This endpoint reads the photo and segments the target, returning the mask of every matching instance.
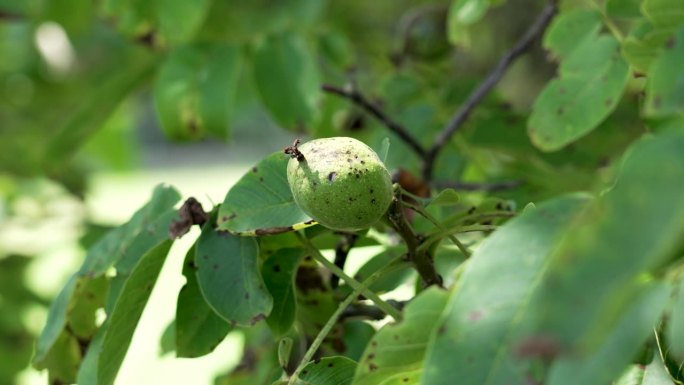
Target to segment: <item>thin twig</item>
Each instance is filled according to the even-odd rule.
[[[424,158],[426,155],[426,151],[422,146],[408,131],[405,127],[393,120],[387,115],[376,105],[369,100],[360,92],[355,88],[348,90],[331,85],[324,84],[320,87],[323,91],[346,98],[361,107],[385,125],[389,130],[399,136],[419,157]]]
[[[401,312],[397,310],[383,300],[373,291],[365,287],[355,279],[351,277],[333,263],[326,259],[317,248],[313,245],[309,239],[297,232],[295,234],[303,245],[312,253],[313,258],[327,268],[333,274],[337,275],[348,285],[355,290],[360,289],[360,293],[377,305],[381,309],[397,321],[401,320],[402,316]]]
[[[524,181],[518,180],[513,180],[507,181],[485,183],[454,182],[432,182],[433,186],[441,189],[446,188],[451,188],[455,190],[466,191],[478,191],[493,192],[507,190],[516,188],[522,185]]]
[[[470,95],[440,133],[436,137],[431,148],[429,148],[424,159],[422,174],[425,181],[430,181],[433,173],[434,164],[439,153],[467,119],[473,110],[484,98],[500,80],[514,61],[531,47],[533,42],[543,33],[557,12],[557,7],[556,0],[551,0],[530,27],[515,45],[515,46],[505,53],[494,68],[485,79]]]

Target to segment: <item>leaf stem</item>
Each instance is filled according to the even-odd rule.
[[[418,213],[427,219],[443,232],[448,230],[438,221],[423,207],[405,203],[405,205]],[[470,258],[471,254],[468,250],[453,234],[446,235],[459,249],[466,258]]]
[[[300,232],[295,232],[301,243],[312,253],[314,258],[328,269],[334,274],[338,276],[347,284],[355,290],[359,290],[359,292],[373,302],[388,315],[398,321],[402,319],[402,314],[395,308],[383,300],[374,292],[368,289],[355,279],[346,274],[343,270],[325,258],[317,248],[304,236]]]
[[[288,381],[288,385],[294,385],[305,366],[311,361],[314,355],[326,337],[337,322],[339,318],[354,300],[361,294],[368,296],[365,293],[370,285],[384,274],[401,265],[391,263],[378,270],[361,283],[357,282],[358,286],[353,286],[353,292],[349,295],[341,302],[336,310],[330,317],[318,334],[306,352],[304,356]],[[394,317],[396,321],[401,319],[401,313],[392,306],[393,312],[399,313],[399,317]],[[380,308],[380,304],[376,303]]]
[[[452,234],[481,231],[492,231],[497,229],[497,226],[489,225],[474,225],[470,226],[466,226],[456,227],[444,230],[434,234],[427,238],[420,247],[420,249],[424,249],[429,247],[433,243],[437,241],[442,238],[447,237]]]

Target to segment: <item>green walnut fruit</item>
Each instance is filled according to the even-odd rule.
[[[288,162],[287,177],[295,201],[302,210],[320,224],[331,229],[343,231],[355,231],[369,227],[381,218],[388,208],[392,199],[392,184],[390,174],[383,163],[372,149],[358,140],[347,137],[333,137],[313,140],[302,145],[289,148],[285,151],[293,157]]]

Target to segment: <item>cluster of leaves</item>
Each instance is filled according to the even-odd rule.
[[[293,202],[285,177],[286,158],[280,153],[267,156],[229,190],[223,203],[211,210],[200,232],[183,265],[186,284],[178,296],[177,316],[167,335],[174,337],[170,346],[180,358],[208,355],[229,332],[244,333],[246,341],[242,363],[217,383],[364,384],[634,383],[664,384],[684,381],[684,307],[682,254],[684,157],[684,4],[677,0],[550,2],[530,30],[485,81],[469,98],[468,59],[477,62],[487,44],[474,44],[481,32],[518,4],[514,1],[456,0],[446,5],[413,8],[401,13],[370,2],[259,2],[238,6],[217,1],[181,2],[162,0],[143,5],[124,0],[104,1],[96,10],[88,0],[68,1],[112,21],[113,27],[96,29],[113,40],[108,54],[124,58],[95,69],[85,83],[111,72],[114,62],[119,76],[109,78],[95,98],[67,120],[46,145],[28,154],[16,172],[47,168],[59,176],[74,149],[96,130],[120,101],[154,74],[152,89],[158,120],[170,138],[226,137],[235,106],[251,96],[259,102],[279,126],[319,136],[354,135],[379,150],[386,135],[393,144],[385,163],[398,172],[397,200],[384,222],[361,234],[336,234],[311,223]],[[90,248],[84,261],[53,303],[33,363],[49,370],[52,383],[112,384],[172,242],[168,231],[192,215],[178,213],[179,192],[161,185],[129,222],[108,233]],[[518,102],[503,86],[500,94],[484,96],[556,13],[541,44],[558,65],[556,78],[548,79],[542,74],[519,75],[519,83],[541,83],[542,91],[530,107]],[[41,7],[34,1],[7,5],[18,14],[37,12],[40,20],[55,20],[78,37],[79,18],[59,7]],[[344,258],[351,248],[375,245],[382,249],[352,276],[344,272]],[[366,23],[383,25],[400,21],[398,49],[387,56],[387,38]],[[44,127],[54,114],[18,119],[27,104],[7,109],[8,116],[31,127]],[[380,299],[407,282],[416,291],[407,304]],[[351,84],[334,96],[321,93],[320,82]],[[20,143],[37,131],[27,130],[7,143]],[[319,250],[336,250],[336,264],[328,261]],[[464,100],[462,113],[451,119],[455,106]],[[359,86],[373,90],[373,99],[363,96]],[[392,317],[384,327],[368,321]],[[526,207],[509,220],[513,206]],[[444,187],[479,191],[462,194]],[[140,43],[122,45],[122,37]]]

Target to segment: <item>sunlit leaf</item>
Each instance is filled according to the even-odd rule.
[[[555,59],[563,60],[570,56],[574,51],[584,44],[597,38],[601,27],[601,16],[597,11],[591,10],[579,9],[573,11],[562,13],[552,22],[544,36],[543,43],[544,48],[548,49]]]
[[[177,357],[200,357],[213,351],[216,347],[226,336],[232,328],[228,322],[217,315],[206,302],[201,292],[196,275],[197,266],[195,257],[196,248],[194,244],[188,251],[183,266],[183,274],[187,283],[182,287],[177,300],[175,328],[175,349]]]
[[[281,152],[276,152],[263,159],[239,180],[228,192],[223,203],[219,209],[218,220],[219,229],[237,233],[247,233],[253,235],[276,231],[288,231],[294,225],[311,221],[311,218],[304,214],[294,201],[287,179],[286,172],[289,159]]]
[[[233,100],[236,91],[241,59],[239,47],[228,45],[194,45],[177,48],[167,57],[157,76],[154,87],[155,107],[163,128],[168,137],[181,140],[186,139],[200,138],[208,133],[224,139],[227,135]]]
[[[273,307],[273,299],[264,284],[257,264],[258,248],[257,241],[253,238],[236,236],[224,231],[220,232],[214,229],[211,224],[206,224],[197,242],[195,262],[197,266],[197,277],[199,286],[206,301],[215,312],[231,324],[250,326],[267,317]]]
[[[97,373],[98,385],[109,385],[113,384],[130,344],[135,330],[172,244],[171,240],[163,242],[146,253],[136,265],[124,285],[118,300],[107,321],[107,328],[103,338],[102,349],[99,355]]]
[[[539,332],[551,336],[562,348],[585,349],[595,346],[623,313],[638,288],[638,279],[660,267],[673,256],[684,234],[684,200],[680,199],[684,185],[684,133],[673,130],[635,142],[626,155],[615,185],[578,218],[554,253],[548,271],[540,287],[540,305],[535,311],[540,317]]]
[[[353,385],[369,385],[393,383],[418,384],[417,380],[423,368],[423,361],[429,337],[435,328],[447,301],[448,293],[435,287],[431,287],[423,292],[409,303],[404,311],[404,318],[401,322],[388,324],[378,331],[367,347],[356,369]]]
[[[302,371],[298,379],[294,384],[297,385],[350,385],[357,365],[357,363],[345,357],[326,357],[308,364]]]
[[[439,322],[437,332],[432,335],[427,350],[422,381],[426,384],[452,384],[454,380],[454,367],[458,367],[459,384],[497,384],[511,381],[515,383],[522,374],[522,364],[513,354],[513,338],[523,327],[521,315],[528,312],[529,299],[539,288],[539,279],[545,274],[547,261],[557,242],[567,230],[572,219],[588,202],[585,196],[573,195],[552,200],[524,213],[508,222],[485,240],[468,262]]]
[[[528,133],[533,143],[539,148],[545,151],[553,151],[561,148],[585,135],[598,126],[617,106],[628,79],[628,67],[618,51],[618,42],[611,36],[603,35],[595,39],[590,39],[579,45],[563,60],[559,69],[559,78],[551,80],[535,101],[532,113],[528,121]]]

